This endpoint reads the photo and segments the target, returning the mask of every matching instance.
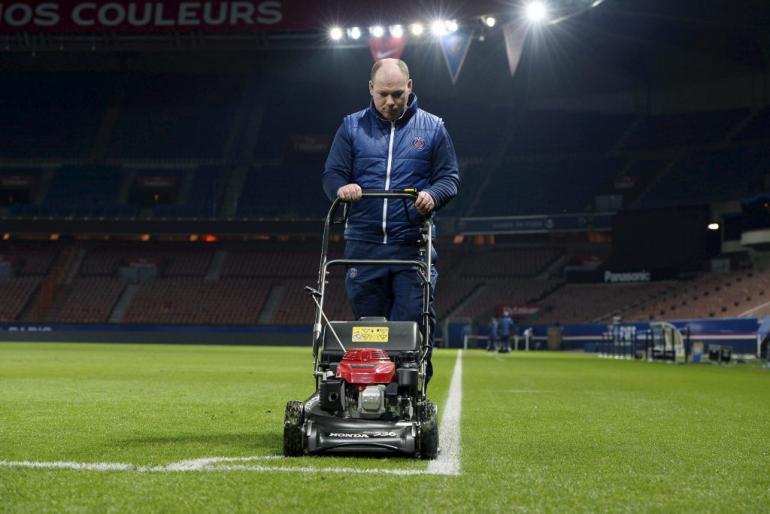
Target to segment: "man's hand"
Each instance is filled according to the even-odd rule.
[[[352,183],[346,185],[339,188],[337,192],[337,197],[342,200],[347,201],[356,201],[361,199],[362,195],[362,189],[358,184]]]
[[[430,214],[435,207],[435,203],[433,199],[430,194],[422,190],[418,195],[415,201],[414,205],[417,210],[422,216],[426,216]]]

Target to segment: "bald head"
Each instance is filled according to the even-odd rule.
[[[409,70],[407,64],[403,61],[399,59],[389,58],[381,59],[375,62],[371,69],[370,80],[374,81],[376,73],[382,69],[383,73],[401,73],[406,81],[409,79]]]
[[[369,89],[375,108],[383,118],[389,121],[397,120],[405,111],[412,88],[412,81],[409,77],[409,71],[406,63],[398,59],[381,59],[373,65],[370,76]]]

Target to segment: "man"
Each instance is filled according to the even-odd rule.
[[[456,155],[450,138],[441,119],[418,108],[416,95],[412,93],[413,82],[406,64],[398,59],[383,59],[375,63],[370,73],[369,90],[372,99],[368,108],[346,116],[336,134],[327,159],[322,179],[324,191],[330,199],[338,198],[351,202],[345,233],[345,257],[351,259],[419,259],[419,227],[409,221],[428,216],[448,203],[458,193],[459,173]],[[346,290],[356,319],[365,316],[384,316],[393,321],[417,321],[422,330],[422,285],[416,271],[410,268],[359,266],[349,268],[346,278]],[[359,201],[364,190],[401,190],[414,187],[419,193],[413,205],[408,205],[408,216],[401,201],[375,200]],[[437,273],[434,267],[431,271],[430,348],[435,325],[435,313],[432,306]],[[430,380],[432,369],[429,354],[426,380]]]
[[[490,320],[488,327],[489,333],[487,347],[487,351],[494,351],[497,349],[498,331],[498,322],[497,318],[493,316]]]
[[[501,346],[499,350],[500,353],[510,353],[510,338],[514,325],[514,323],[510,315],[509,311],[505,310],[499,322],[499,333],[501,342]]]

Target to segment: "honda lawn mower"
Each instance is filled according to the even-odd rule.
[[[284,421],[284,455],[289,456],[314,455],[399,455],[430,459],[437,458],[439,437],[436,406],[426,398],[426,367],[431,348],[429,315],[433,224],[430,218],[411,222],[420,226],[419,260],[326,259],[332,227],[347,221],[348,203],[336,198],[329,210],[325,222],[317,288],[306,287],[316,305],[312,347],[314,367],[315,392],[305,401],[288,401]],[[419,275],[423,288],[421,329],[415,321],[389,321],[384,318],[365,317],[355,321],[329,321],[323,310],[327,276],[332,266],[401,266],[412,268]],[[384,199],[401,200],[405,211],[409,215],[408,203],[417,198],[416,190],[397,191],[365,191],[361,200]],[[339,205],[344,205],[342,217],[336,218]]]

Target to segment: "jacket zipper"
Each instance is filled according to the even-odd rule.
[[[391,121],[390,137],[388,151],[388,156],[386,172],[385,191],[389,190],[392,165],[395,125],[395,121]],[[383,200],[383,216],[382,220],[383,238],[383,244],[387,244],[387,218],[388,200],[387,198]]]

